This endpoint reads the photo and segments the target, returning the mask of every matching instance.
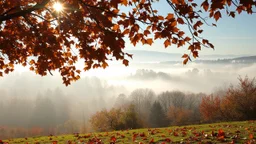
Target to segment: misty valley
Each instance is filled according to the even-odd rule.
[[[231,144],[256,144],[256,51],[255,46],[256,0],[116,0],[0,0],[0,144],[139,144],[188,144],[192,143],[205,144],[226,143]]]
[[[32,137],[46,135],[59,135],[77,133],[83,133],[100,132],[141,128],[155,128],[182,125],[210,123],[208,122],[233,121],[255,119],[256,101],[256,87],[254,78],[256,69],[256,59],[253,57],[249,57],[203,60],[195,61],[186,66],[174,61],[167,61],[168,57],[162,56],[158,60],[156,56],[153,62],[145,57],[146,62],[136,61],[136,56],[128,68],[116,63],[112,63],[113,67],[102,70],[100,69],[95,69],[83,74],[82,78],[78,81],[67,87],[62,85],[60,77],[55,73],[51,76],[41,77],[24,70],[23,72],[17,71],[1,79],[0,84],[1,86],[0,91],[1,95],[0,104],[0,133],[1,139],[6,139],[24,137]],[[251,94],[245,96],[247,100],[239,99],[244,103],[234,106],[228,103],[236,103],[238,98],[235,93],[247,93]],[[161,54],[169,56],[165,53],[156,53],[157,55]],[[154,52],[150,52],[151,56],[155,54]],[[137,54],[140,58],[144,56]],[[244,105],[250,106],[252,107],[244,107]]]

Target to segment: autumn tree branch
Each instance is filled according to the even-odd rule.
[[[44,8],[47,3],[49,3],[50,0],[44,0],[40,3],[39,3],[32,7],[25,10],[21,10],[17,12],[10,14],[4,14],[0,15],[0,22],[1,22],[12,19],[17,17],[24,16],[27,14],[29,14],[34,11],[37,10]]]

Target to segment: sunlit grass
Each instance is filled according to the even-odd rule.
[[[181,126],[177,126],[162,128],[135,129],[133,130],[115,131],[109,132],[91,133],[74,135],[74,134],[69,135],[51,136],[28,138],[27,139],[23,138],[7,140],[3,140],[6,142],[13,143],[37,143],[35,142],[44,143],[54,143],[55,140],[58,143],[67,143],[71,142],[80,143],[88,142],[91,140],[99,140],[104,143],[110,143],[112,139],[111,138],[115,137],[117,143],[141,143],[146,144],[153,140],[155,144],[156,143],[168,143],[167,140],[168,139],[175,143],[178,142],[180,143],[185,142],[196,143],[200,142],[205,143],[209,142],[216,143],[228,143],[233,141],[236,143],[245,143],[249,141],[255,142],[256,128],[256,121],[245,121],[241,122],[227,122],[210,124],[194,125]],[[221,140],[218,134],[219,130],[224,130],[225,136]],[[144,136],[140,135],[144,132]],[[250,137],[254,135],[254,138]]]

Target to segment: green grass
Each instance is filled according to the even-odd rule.
[[[181,126],[177,126],[162,128],[152,128],[118,131],[107,132],[95,133],[91,133],[75,135],[70,135],[50,136],[52,137],[47,136],[28,138],[27,139],[23,138],[4,140],[4,142],[14,143],[26,143],[33,144],[37,142],[42,143],[54,143],[54,142],[66,144],[69,142],[76,143],[87,143],[91,140],[92,141],[100,141],[104,143],[110,143],[111,141],[115,141],[115,143],[128,143],[126,144],[135,143],[140,143],[147,144],[151,142],[154,143],[163,143],[167,144],[169,139],[174,143],[201,143],[229,143],[233,141],[235,143],[246,143],[250,142],[252,143],[256,143],[255,136],[256,138],[256,121],[243,121],[241,122],[228,122],[209,124],[195,125]],[[143,137],[143,133],[145,134]]]

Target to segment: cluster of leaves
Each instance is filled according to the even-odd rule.
[[[120,143],[137,143],[141,144],[148,143],[160,143],[164,144],[171,143],[255,143],[256,139],[255,140],[256,125],[255,121],[247,121],[245,122],[238,122],[222,123],[198,125],[182,126],[178,127],[160,128],[155,128],[132,130],[117,131],[109,132],[93,133],[83,134],[75,133],[71,135],[56,136],[50,135],[46,137],[22,138],[16,139],[4,140],[1,142],[20,143],[25,143],[29,144],[34,143],[50,143],[54,144],[61,143],[69,143],[67,144],[76,143],[89,143],[87,144],[96,143],[113,143],[111,144]]]
[[[52,71],[57,70],[62,74],[64,85],[69,85],[71,81],[75,81],[79,79],[80,70],[75,65],[79,59],[84,61],[84,70],[101,67],[106,68],[112,57],[123,62],[124,65],[128,66],[128,61],[127,56],[132,58],[132,55],[124,52],[125,44],[124,38],[127,36],[132,44],[135,45],[139,42],[150,45],[157,39],[163,39],[165,48],[172,45],[179,47],[187,45],[189,50],[192,54],[185,54],[182,57],[185,65],[190,59],[190,55],[196,58],[202,46],[213,48],[215,47],[206,39],[201,38],[200,35],[203,32],[202,25],[208,22],[201,16],[205,14],[217,21],[222,17],[222,11],[226,11],[229,16],[235,17],[236,12],[239,14],[244,11],[251,15],[256,4],[255,0],[241,0],[237,1],[231,0],[206,0],[201,3],[197,3],[193,0],[165,0],[170,7],[170,12],[166,16],[160,15],[153,5],[159,1],[155,0],[143,0],[139,1],[133,0],[112,0],[108,1],[104,0],[97,1],[93,0],[60,0],[64,7],[63,12],[58,12],[53,9],[54,0],[9,0],[0,2],[0,76],[14,70],[15,64],[28,65],[32,71],[42,76],[46,75]],[[190,32],[187,34],[179,28],[179,25],[187,25]],[[145,30],[140,27],[141,24],[147,25]],[[121,9],[120,7],[128,7],[130,10]],[[232,11],[229,9],[236,8]]]

